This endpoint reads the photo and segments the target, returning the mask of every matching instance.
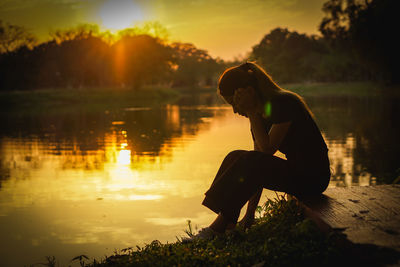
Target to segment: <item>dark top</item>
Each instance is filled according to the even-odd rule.
[[[314,170],[319,164],[327,162],[327,153],[328,149],[319,129],[310,113],[299,98],[294,94],[286,92],[273,97],[269,102],[270,106],[266,108],[266,112],[270,111],[270,115],[264,121],[264,128],[269,132],[272,124],[277,124],[291,121],[291,124],[286,135],[279,147],[278,150],[285,154],[288,161],[292,162],[298,170],[308,171],[312,165]],[[322,168],[329,168],[329,163],[328,166],[319,166]]]

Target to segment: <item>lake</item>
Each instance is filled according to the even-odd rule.
[[[189,219],[198,228],[207,226],[215,215],[201,204],[205,192],[209,187],[220,164],[227,153],[237,149],[253,149],[248,120],[232,113],[232,109],[214,93],[183,96],[178,102],[156,107],[131,107],[93,112],[78,108],[68,112],[24,112],[0,113],[0,224],[1,266],[20,266],[45,262],[45,256],[55,256],[62,266],[68,265],[73,257],[83,254],[98,259],[123,248],[141,246],[155,239],[165,242],[175,242],[177,236],[183,236]],[[306,98],[327,143],[333,174],[329,187],[382,184],[391,183],[399,176],[400,166],[398,158],[400,129],[398,117],[400,113],[399,99],[388,97],[377,96],[373,97],[310,97]],[[264,190],[262,200],[275,196],[275,192]]]

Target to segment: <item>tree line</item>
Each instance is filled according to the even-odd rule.
[[[137,27],[121,31],[116,39],[108,33],[100,33],[97,27],[89,25],[82,25],[72,29],[52,32],[49,42],[38,43],[35,37],[22,27],[0,22],[0,90],[18,90],[44,88],[68,88],[117,86],[136,89],[149,85],[160,85],[172,87],[215,86],[219,75],[227,67],[241,62],[228,62],[210,56],[207,51],[198,48],[191,43],[168,42],[166,30],[158,23],[148,24],[142,28]],[[279,82],[287,83],[300,82],[323,82],[364,80],[395,84],[399,82],[397,46],[395,40],[394,30],[396,14],[400,3],[395,0],[329,0],[323,4],[322,9],[325,14],[319,26],[320,36],[303,34],[283,28],[276,28],[267,33],[258,44],[254,45],[246,59],[258,62],[262,66]]]
[[[34,38],[22,40],[27,33],[19,27],[20,42],[11,42],[12,38],[2,38],[1,46],[0,65],[1,78],[0,85],[2,90],[48,88],[106,87],[111,86],[126,87],[136,89],[146,85],[191,86],[196,85],[210,85],[215,79],[215,75],[220,69],[220,63],[205,51],[197,48],[193,44],[185,43],[173,43],[169,44],[163,39],[148,32],[155,27],[145,30],[138,28],[133,28],[122,31],[117,40],[112,37],[98,31],[97,27],[89,25],[82,25],[73,29],[57,31],[51,34],[51,40],[40,44],[34,44]],[[0,33],[11,36],[17,26],[3,24],[3,29]]]
[[[255,60],[268,70],[274,78],[282,82],[293,82],[316,81],[328,82],[335,81],[353,81],[357,80],[381,82],[387,84],[399,84],[399,69],[397,65],[399,61],[397,40],[395,35],[397,22],[396,16],[400,6],[400,2],[395,0],[329,0],[323,4],[322,10],[325,14],[319,26],[320,36],[301,34],[286,29],[278,28],[265,35],[261,42],[255,45],[250,54],[250,59]]]

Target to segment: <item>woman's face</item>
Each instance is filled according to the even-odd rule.
[[[234,113],[238,113],[240,115],[247,117],[246,113],[244,111],[240,110],[240,108],[235,104],[234,99],[234,95],[230,96],[223,96],[223,97],[227,103],[230,103],[228,104],[232,105],[233,111]]]

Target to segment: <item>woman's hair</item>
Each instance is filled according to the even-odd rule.
[[[263,69],[256,64],[251,62],[247,62],[238,66],[232,67],[224,71],[219,80],[218,87],[219,93],[223,96],[232,96],[238,88],[246,88],[250,86],[254,88],[261,98],[264,99],[268,98],[279,91],[282,90]]]
[[[218,91],[221,96],[233,96],[235,92],[238,88],[246,88],[250,86],[254,88],[259,97],[261,102],[265,103],[272,97],[279,94],[289,94],[299,99],[303,106],[308,111],[311,116],[313,115],[309,108],[301,96],[293,92],[283,89],[277,85],[267,73],[259,66],[255,63],[251,62],[247,62],[237,66],[226,69],[219,79],[218,87]]]

